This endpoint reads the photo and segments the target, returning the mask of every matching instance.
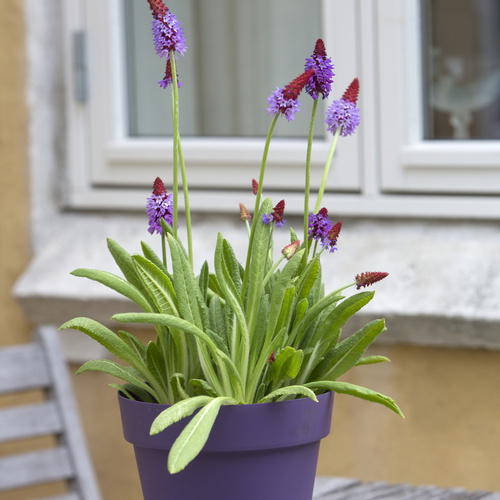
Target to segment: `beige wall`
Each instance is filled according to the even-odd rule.
[[[323,442],[318,473],[355,477],[367,480],[380,480],[500,490],[498,467],[500,460],[500,352],[406,347],[378,347],[374,350],[386,354],[394,361],[390,364],[357,368],[349,376],[350,381],[373,388],[393,396],[401,406],[407,417],[404,421],[381,406],[339,395],[335,403],[332,435]],[[2,0],[2,12],[0,16],[0,177],[0,345],[28,340],[31,328],[10,293],[12,285],[29,260],[29,203],[27,159],[27,117],[25,101],[25,83],[22,0]],[[96,373],[88,373],[73,379],[92,455],[105,500],[140,499],[138,480],[131,447],[122,440],[115,393],[107,387],[109,377]],[[21,500],[20,496],[9,497]]]
[[[2,0],[2,8],[0,16],[0,239],[0,345],[28,340],[30,332],[29,325],[18,305],[11,295],[11,287],[28,262],[29,256],[29,177],[27,159],[27,119],[25,89],[25,69],[23,4],[22,0]]]

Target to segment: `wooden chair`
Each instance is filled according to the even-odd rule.
[[[100,500],[101,497],[87,449],[72,388],[56,330],[50,327],[44,327],[37,330],[34,342],[0,349],[0,396],[17,393],[24,391],[42,390],[45,396],[43,401],[32,404],[24,404],[0,408],[0,444],[50,435],[55,436],[55,446],[28,452],[18,453],[0,458],[0,492],[45,483],[65,481],[68,485],[66,494],[50,497],[43,500]]]

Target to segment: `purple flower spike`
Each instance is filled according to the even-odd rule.
[[[330,92],[334,74],[333,71],[333,65],[330,58],[327,57],[323,39],[318,39],[316,43],[314,51],[311,57],[306,59],[305,70],[314,69],[315,71],[314,75],[310,78],[305,87],[306,92],[314,99],[318,99],[318,94],[322,94],[324,100],[328,96]]]
[[[171,51],[177,52],[183,56],[186,50],[184,33],[175,15],[168,10],[162,17],[156,17],[152,22],[152,27],[156,52],[159,56],[168,58]]]
[[[167,59],[165,75],[163,79],[159,82],[158,82],[161,87],[165,89],[171,84],[173,83],[172,71],[170,58],[168,59]],[[179,81],[178,74],[177,76],[177,86],[179,89],[182,85],[183,84]]]
[[[267,112],[271,115],[284,114],[288,121],[293,121],[295,114],[299,111],[300,105],[298,101],[298,97],[306,84],[314,74],[315,69],[309,69],[291,82],[284,88],[278,88],[267,98],[268,104]]]
[[[345,136],[353,134],[360,122],[360,111],[357,107],[356,104],[359,92],[359,80],[355,78],[342,97],[342,98],[333,102],[327,111],[326,116],[327,129],[334,134],[335,134],[338,128],[340,128],[340,135]]]
[[[266,225],[274,221],[277,227],[282,227],[286,221],[283,217],[285,205],[285,201],[281,200],[274,208],[272,213],[268,215],[269,214],[264,214],[262,220]]]
[[[167,223],[171,225],[173,224],[173,195],[171,194],[167,195],[164,185],[160,178],[158,176],[154,182],[153,193],[147,200],[146,212],[149,219],[149,226],[148,230],[150,234],[156,233],[161,234],[162,232],[161,221],[163,217]]]
[[[328,235],[333,226],[331,222],[328,217],[328,212],[326,208],[322,208],[317,214],[311,213],[308,220],[309,222],[309,229],[308,233],[309,235],[309,239],[313,239],[320,242],[324,245],[328,240]]]

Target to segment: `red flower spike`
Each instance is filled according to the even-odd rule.
[[[275,359],[274,351],[273,351],[267,361],[267,363],[271,364],[272,363],[276,360]]]
[[[359,274],[361,275],[356,275],[355,279],[356,283],[356,288],[359,290],[361,287],[365,287],[375,283],[387,277],[389,273],[383,272],[368,272],[364,273]]]
[[[254,195],[257,195],[258,189],[259,186],[257,181],[254,179],[252,179],[252,190]]]
[[[283,200],[281,200],[273,209],[275,214],[281,217],[283,216],[284,212],[285,205],[285,201]]]
[[[166,191],[163,181],[160,179],[162,178],[157,177],[154,182],[153,187],[153,194],[157,196],[167,192]]]
[[[357,103],[357,101],[359,93],[359,82],[358,78],[355,78],[346,90],[342,97],[343,100],[349,101],[355,104]]]
[[[342,225],[342,221],[339,221],[339,222],[335,224],[331,230],[329,232],[327,236],[329,240],[332,247],[336,245]]]
[[[296,78],[285,87],[283,91],[283,97],[288,100],[289,99],[297,100],[299,95],[310,78],[314,75],[315,71],[314,69],[309,69]]]
[[[157,19],[162,20],[164,16],[168,10],[168,8],[164,5],[162,0],[148,0],[150,7],[151,12],[152,10],[153,16]]]
[[[300,242],[301,241],[297,240],[292,243],[286,246],[282,249],[282,253],[283,253],[287,260],[290,260],[295,254],[300,245]]]
[[[322,57],[326,57],[326,51],[323,40],[322,39],[318,39],[316,42],[314,52],[313,54]]]
[[[240,218],[242,222],[246,221],[251,219],[251,216],[247,208],[241,203],[239,203],[240,209]]]

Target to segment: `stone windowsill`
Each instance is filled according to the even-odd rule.
[[[498,257],[500,249],[500,227],[492,223],[398,221],[394,220],[346,220],[339,241],[339,251],[322,259],[326,289],[331,290],[351,281],[356,273],[366,271],[388,271],[390,276],[375,286],[377,296],[364,310],[362,315],[351,320],[349,328],[355,328],[373,317],[386,317],[389,330],[379,340],[385,342],[457,347],[500,348],[500,274],[498,270]],[[35,324],[50,324],[59,325],[75,316],[88,316],[112,326],[111,314],[132,310],[132,304],[98,283],[71,276],[70,272],[79,266],[119,272],[106,247],[106,236],[113,238],[130,252],[140,252],[140,239],[160,252],[160,237],[147,234],[143,216],[72,214],[64,214],[55,225],[54,234],[38,252],[15,286],[14,293],[21,303],[29,319]],[[194,244],[197,270],[205,259],[212,265],[216,231],[220,230],[233,245],[238,256],[245,256],[247,240],[245,226],[236,218],[214,216],[195,217]],[[77,332],[64,336],[68,356],[78,361],[103,355],[98,345]],[[283,247],[289,234],[282,231]],[[294,227],[301,228],[301,221],[294,221]]]

